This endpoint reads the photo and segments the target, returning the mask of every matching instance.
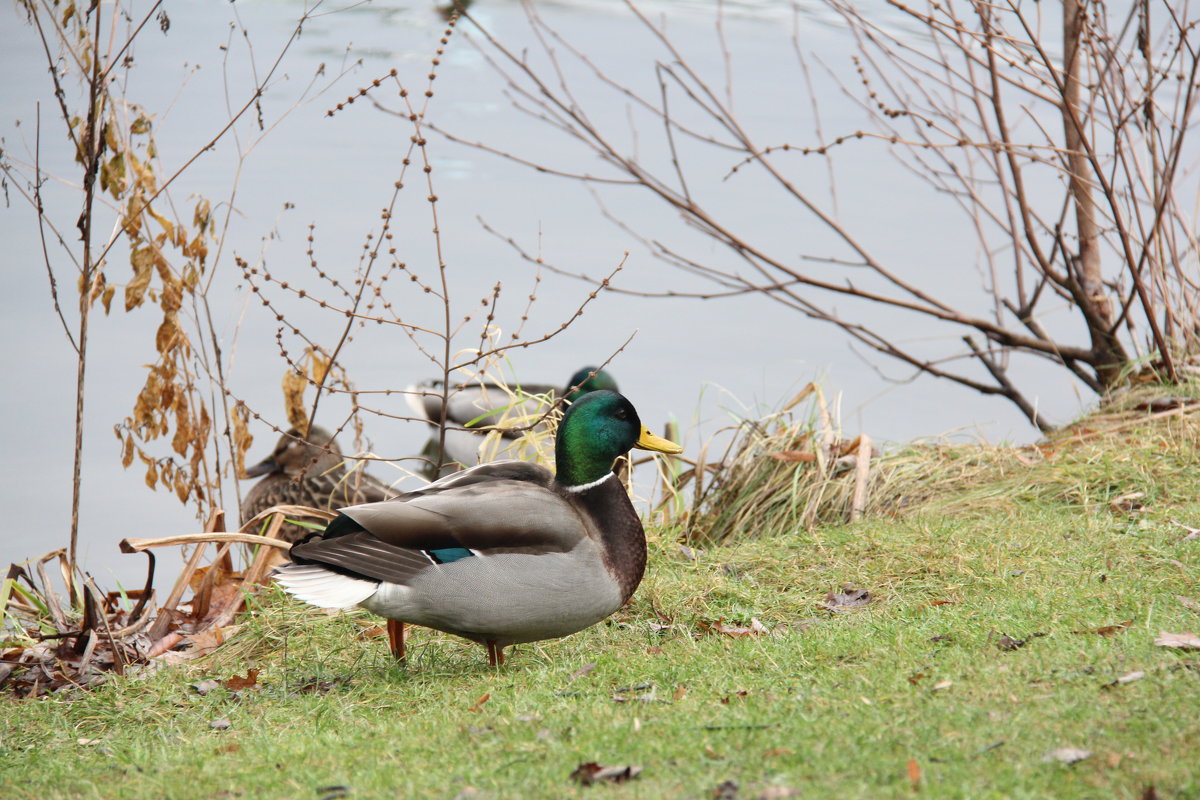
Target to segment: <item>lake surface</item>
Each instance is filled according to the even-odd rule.
[[[326,111],[395,67],[405,86],[419,96],[444,24],[431,5],[395,1],[319,7],[287,52],[262,102],[263,131],[252,114],[181,177],[171,190],[183,216],[197,194],[211,199],[224,226],[212,297],[231,387],[256,411],[283,424],[275,319],[253,300],[232,260],[235,254],[313,292],[326,291],[307,263],[308,225],[315,224],[319,268],[349,281],[389,199],[414,129],[362,99],[330,118]],[[861,358],[835,329],[759,297],[702,300],[645,298],[603,293],[566,332],[511,359],[518,378],[560,384],[579,366],[602,361],[633,337],[610,368],[652,429],[678,419],[689,451],[737,418],[776,407],[811,380],[819,380],[841,408],[844,433],[892,441],[945,434],[1028,440],[1036,434],[1010,404],[908,373],[895,364]],[[495,321],[505,333],[515,330],[534,281],[535,270],[479,220],[556,266],[598,277],[625,261],[616,286],[653,291],[712,287],[653,259],[634,236],[606,219],[585,187],[429,134],[442,257],[448,265],[455,318],[470,313],[498,280],[504,284]],[[0,228],[6,246],[2,325],[4,504],[8,523],[0,543],[0,564],[65,546],[69,529],[74,408],[74,357],[51,303],[34,213],[10,186]],[[216,135],[290,38],[303,5],[282,0],[169,4],[170,30],[147,30],[134,48],[127,95],[151,112],[164,173],[173,171]],[[103,584],[139,582],[143,558],[118,554],[115,543],[124,536],[150,537],[197,531],[200,525],[172,496],[145,488],[141,467],[123,471],[113,426],[128,414],[154,352],[155,309],[119,312],[93,315],[80,541],[85,565]],[[739,112],[770,142],[813,139],[791,36],[816,59],[846,65],[850,39],[819,5],[761,2],[726,3],[721,29],[730,55]],[[873,246],[943,285],[957,299],[979,294],[969,231],[948,229],[941,209],[876,148],[859,148],[838,160],[838,210],[845,223],[869,230]],[[578,170],[601,170],[578,147],[513,107],[487,59],[459,32],[452,37],[439,69],[429,118],[460,136]],[[6,45],[0,52],[6,87],[0,98],[0,134],[10,158],[32,163],[40,101],[41,163],[47,173],[75,180],[39,40],[10,6],[0,11]],[[621,3],[579,1],[538,4],[539,12],[568,40],[583,46],[616,78],[653,92],[653,62],[666,56]],[[742,176],[726,180],[724,162],[697,179],[736,220],[774,246],[796,251],[825,233]],[[399,329],[360,331],[343,360],[360,390],[400,389],[435,370]],[[644,4],[717,87],[725,84],[713,2]],[[395,217],[395,244],[414,273],[435,280],[436,250],[422,172],[410,167]],[[675,215],[642,192],[620,187],[603,190],[603,207],[647,236],[712,253],[715,245],[690,235]],[[588,286],[544,271],[524,337],[552,330],[580,305]],[[519,1],[481,0],[472,12],[516,52],[536,45]],[[417,453],[426,434],[423,425],[377,417],[366,420],[369,445],[380,457],[399,458]],[[309,304],[282,301],[292,323],[328,347],[338,336],[342,320]],[[832,82],[813,74],[825,129],[853,130],[857,112]],[[388,284],[392,302],[406,320],[436,324],[441,308],[398,278]],[[1045,371],[1040,407],[1061,420],[1080,408],[1074,390],[1055,369]],[[69,236],[79,209],[79,192],[70,185],[51,184],[46,191],[48,211]],[[586,94],[588,113],[621,127],[630,111],[618,96]],[[650,152],[663,145],[652,127],[623,127],[630,148]],[[61,294],[72,305],[74,283],[61,251],[53,251]],[[267,455],[276,436],[260,423],[251,459]],[[327,403],[318,422],[340,424],[347,405],[341,400]],[[390,414],[406,413],[400,396],[382,396],[370,404]],[[389,108],[400,108],[395,87],[386,81],[374,94]],[[114,252],[108,280],[122,283],[130,272]],[[947,337],[945,330],[911,328],[908,338]],[[474,321],[457,345],[470,348],[479,335]],[[390,481],[397,473],[378,463],[371,471]],[[813,181],[827,181],[825,165],[814,165]],[[103,215],[102,238],[113,223]]]

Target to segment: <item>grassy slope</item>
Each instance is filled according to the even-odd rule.
[[[1158,631],[1200,632],[1200,616],[1175,597],[1199,598],[1200,540],[1187,541],[1172,519],[1200,526],[1192,430],[1061,449],[1051,461],[1028,468],[1012,459],[994,484],[962,487],[954,511],[750,539],[685,560],[667,531],[652,535],[651,571],[632,605],[605,624],[561,641],[516,648],[506,669],[488,670],[482,648],[421,630],[407,669],[390,663],[383,640],[357,637],[368,614],[324,616],[270,592],[235,641],[204,662],[110,685],[75,701],[4,702],[0,734],[0,792],[5,797],[324,797],[323,787],[349,786],[354,797],[710,797],[717,784],[733,779],[746,799],[778,785],[810,797],[879,798],[913,796],[906,766],[911,758],[921,767],[921,795],[942,798],[1138,798],[1152,784],[1160,798],[1200,796],[1200,651],[1171,651],[1152,645]],[[641,777],[620,786],[581,788],[567,778],[578,763],[643,766]],[[848,582],[869,589],[875,600],[863,611],[833,615],[818,607],[826,593]],[[200,695],[188,686],[202,677],[242,676],[250,666],[260,669],[258,689]],[[739,638],[700,632],[700,621],[760,619],[774,635]],[[1146,491],[1147,510],[1132,515],[1109,507],[1107,500],[1129,491]],[[1072,766],[1042,762],[1047,753],[1064,745],[1090,750],[1093,756]],[[1127,621],[1132,626],[1112,636],[1074,632]],[[1011,652],[997,646],[1001,632],[1021,640],[1044,632]],[[1104,685],[1136,669],[1146,677],[1107,689]],[[313,679],[331,682],[319,692],[295,691]],[[224,716],[232,727],[216,732],[208,723]]]

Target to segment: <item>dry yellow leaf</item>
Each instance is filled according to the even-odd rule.
[[[318,384],[323,384],[327,375],[331,361],[313,348],[309,348],[308,353],[310,361],[309,368],[314,382]]]
[[[304,392],[307,385],[307,379],[305,375],[295,370],[288,370],[284,375],[281,383],[287,417],[291,426],[302,432],[307,430],[307,416],[304,405]]]

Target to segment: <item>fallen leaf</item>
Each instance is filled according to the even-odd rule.
[[[475,704],[467,709],[470,712],[479,713],[482,711],[482,707],[490,698],[490,693],[484,693],[475,703]]]
[[[368,639],[379,638],[387,634],[386,626],[379,625],[364,629],[357,634],[359,639],[367,640]]]
[[[932,643],[953,642],[953,636],[946,634],[931,636],[928,641]]]
[[[260,670],[256,668],[249,668],[245,677],[235,675],[228,679],[220,682],[227,689],[233,691],[257,688],[257,677]]]
[[[213,679],[207,679],[189,685],[190,687],[200,695],[205,695],[221,686],[221,682]]]
[[[596,668],[597,664],[594,662],[590,662],[583,665],[570,676],[568,683],[587,675]]]
[[[1045,763],[1057,761],[1069,765],[1082,761],[1089,758],[1093,755],[1091,751],[1070,747],[1063,747],[1054,750],[1044,756],[1042,760]]]
[[[184,636],[182,642],[188,649],[181,651],[177,648],[161,654],[157,658],[163,662],[171,664],[183,663],[197,659],[214,651],[243,626],[239,624],[222,628],[210,628],[199,633]]]
[[[915,685],[923,678],[927,677],[926,673],[922,672],[916,672],[906,678],[909,683]]]
[[[1188,534],[1180,541],[1188,541],[1200,538],[1200,529],[1188,526],[1171,519],[1172,523],[1188,531]]]
[[[1110,509],[1115,513],[1134,513],[1144,510],[1145,506],[1141,501],[1145,496],[1145,492],[1131,492],[1114,498],[1109,501]]]
[[[1006,634],[1001,634],[997,641],[997,646],[1004,651],[1013,651],[1019,649],[1029,642],[1026,640],[1022,640],[1013,638]]]
[[[84,746],[90,746],[94,745],[99,744],[102,740],[98,738],[77,738],[77,745]]]
[[[676,687],[673,693],[673,701],[678,702],[685,698],[688,692],[688,687],[681,685]]]
[[[921,768],[918,762],[914,759],[909,759],[907,763],[907,773],[912,789],[915,791],[919,789],[921,781]]]
[[[953,684],[952,680],[947,679],[939,682],[932,687],[932,691],[939,691],[944,690],[950,688]]]
[[[646,653],[650,655],[662,655],[664,651],[660,646],[652,646],[646,649]]]
[[[1160,635],[1154,640],[1154,644],[1158,646],[1177,649],[1200,649],[1200,636],[1188,633],[1182,634],[1177,634],[1164,632],[1160,632]]]
[[[714,748],[710,745],[706,744],[704,747],[704,752],[706,756],[710,759],[715,760],[722,760],[723,756],[716,752]]]
[[[937,606],[958,604],[956,600],[948,600],[941,599],[929,601],[926,605],[933,606]]]
[[[1017,639],[1006,634],[1001,633],[997,640],[997,645],[1001,650],[1010,651],[1018,649],[1024,646],[1034,639],[1050,635],[1045,632],[1036,632],[1028,635],[1026,639]],[[989,639],[996,632],[992,631],[989,635]]]
[[[1196,612],[1200,612],[1200,603],[1195,600],[1188,597],[1176,595],[1176,599],[1185,607]]]
[[[1109,689],[1124,684],[1136,681],[1145,677],[1145,671],[1138,670],[1127,673],[1106,684],[1102,684],[1102,688]]]
[[[859,610],[872,601],[868,590],[855,588],[851,585],[845,585],[839,593],[829,592],[821,606],[828,610],[837,613],[846,613],[852,611]]]
[[[232,571],[219,564],[198,567],[191,575],[189,581],[189,586],[193,593],[199,592],[206,579],[213,585],[223,585],[241,577],[241,573]],[[212,576],[207,575],[211,572]]]
[[[602,766],[595,762],[581,763],[571,774],[569,778],[585,786],[589,786],[595,783],[602,782],[623,783],[636,777],[643,771],[641,766]]]
[[[231,726],[231,721],[227,718],[219,718],[210,721],[208,726],[214,730],[221,731],[228,730]]]
[[[730,780],[726,780],[714,788],[710,796],[715,800],[737,800],[738,796],[738,784],[734,781]]]
[[[776,747],[765,751],[764,756],[769,757],[775,757],[791,755],[795,754],[792,749],[785,747]]]
[[[236,743],[231,743],[226,745],[216,748],[214,752],[219,753],[233,753],[241,751],[241,745]]]
[[[711,633],[733,637],[742,637],[762,635],[770,632],[757,618],[751,618],[749,626],[727,625],[722,618],[714,622],[701,621],[697,624],[701,631]]]
[[[741,700],[748,696],[748,691],[744,690],[739,690],[720,699],[721,704],[728,705],[733,700]]]
[[[1079,630],[1072,631],[1073,634],[1097,634],[1103,636],[1110,636],[1127,629],[1132,625],[1133,619],[1130,619],[1123,622],[1105,626],[1093,629]]]

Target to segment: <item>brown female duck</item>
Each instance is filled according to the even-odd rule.
[[[250,489],[242,503],[241,512],[243,524],[268,508],[278,505],[299,505],[331,510],[344,506],[381,501],[396,496],[396,491],[360,470],[347,470],[344,457],[333,436],[325,429],[314,425],[306,438],[293,428],[282,435],[271,455],[259,463],[246,469],[247,477],[266,476]],[[285,541],[296,542],[311,531],[286,522],[279,535]]]

